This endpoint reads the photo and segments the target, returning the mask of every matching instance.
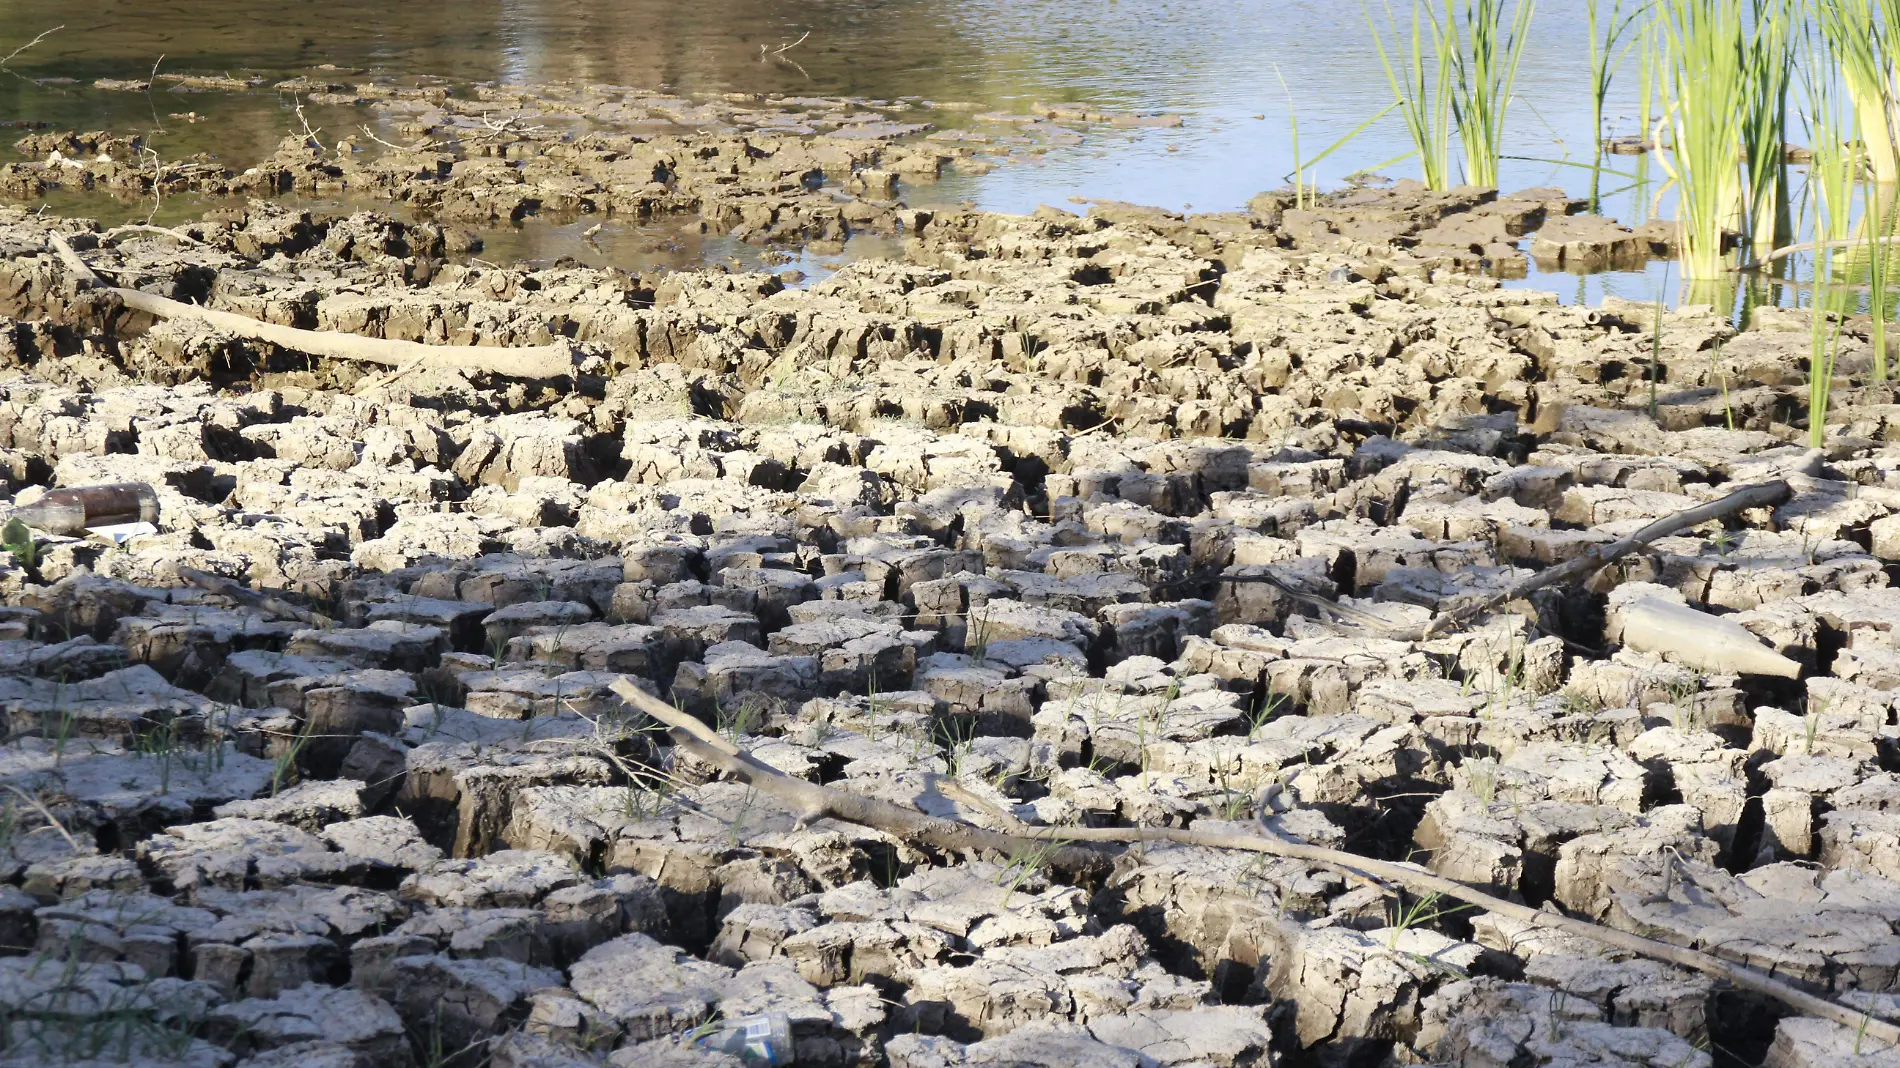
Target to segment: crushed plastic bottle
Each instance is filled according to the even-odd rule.
[[[12,508],[11,518],[17,518],[30,527],[49,534],[78,535],[91,528],[137,523],[156,524],[159,516],[159,500],[152,487],[144,483],[115,483],[53,490],[33,502]]]
[[[725,1021],[720,1029],[703,1036],[693,1043],[694,1047],[734,1054],[747,1065],[762,1068],[779,1068],[793,1063],[794,1050],[789,1017],[783,1012],[769,1012],[738,1017]]]

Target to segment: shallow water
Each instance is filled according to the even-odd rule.
[[[1033,102],[1089,102],[1112,110],[1174,113],[1185,120],[1179,129],[1089,129],[1081,139],[982,176],[956,177],[903,191],[914,206],[969,201],[994,210],[1021,211],[1082,196],[1202,211],[1236,209],[1255,193],[1285,183],[1295,164],[1291,119],[1297,114],[1302,152],[1308,159],[1388,104],[1392,96],[1359,0],[806,0],[797,4],[760,0],[694,4],[668,0],[425,0],[414,2],[263,3],[258,0],[8,0],[0,56],[48,27],[66,27],[15,58],[0,82],[0,121],[46,121],[59,128],[160,129],[166,155],[207,150],[240,167],[261,157],[297,123],[288,99],[273,93],[106,92],[90,87],[95,77],[146,78],[153,71],[294,76],[326,63],[384,78],[428,77],[509,83],[593,81],[690,92],[738,91],[977,102],[989,108],[1021,110]],[[1503,166],[1504,188],[1557,185],[1581,195],[1589,188],[1588,47],[1582,0],[1547,0],[1538,11],[1505,141],[1512,156]],[[1517,282],[1593,303],[1607,293],[1647,301],[1663,290],[1665,265],[1645,271],[1579,277],[1538,275]],[[1394,113],[1321,163],[1316,177],[1326,187],[1410,149]],[[1645,219],[1658,186],[1605,174],[1604,211],[1627,222]],[[553,225],[543,233],[490,239],[492,250],[596,258]],[[1609,105],[1610,133],[1633,133],[1638,73],[1633,59],[1621,72]],[[362,117],[310,109],[311,122],[343,130]],[[750,252],[708,245],[693,254],[749,262]],[[1380,172],[1395,177],[1416,175],[1416,163],[1402,160]],[[1611,156],[1606,166],[1629,172],[1631,159]],[[171,118],[195,111],[205,122]]]

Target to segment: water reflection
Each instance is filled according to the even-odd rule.
[[[296,122],[276,94],[109,93],[90,88],[93,78],[144,78],[162,54],[162,69],[286,75],[442,77],[462,82],[606,82],[686,92],[764,92],[969,103],[1017,111],[1034,102],[1094,102],[1114,109],[1179,113],[1186,123],[1178,129],[1089,130],[1085,138],[985,174],[903,190],[918,206],[969,200],[995,210],[1024,211],[1076,195],[1205,210],[1238,209],[1253,193],[1282,184],[1295,165],[1288,120],[1296,112],[1309,157],[1386,105],[1391,95],[1357,0],[821,0],[724,0],[714,3],[644,0],[334,0],[321,4],[252,0],[7,0],[5,51],[51,25],[68,27],[13,61],[20,77],[0,78],[0,120],[30,119],[79,128],[162,129],[167,155],[206,150],[239,167],[264,156]],[[1586,191],[1590,145],[1586,28],[1580,3],[1546,3],[1538,10],[1507,132],[1501,183],[1508,188],[1555,185]],[[1392,114],[1319,166],[1316,178],[1326,186],[1409,150],[1398,116]],[[1584,294],[1653,299],[1661,283],[1661,265],[1645,273],[1600,276],[1580,284]],[[1606,110],[1614,133],[1633,133],[1637,73],[1633,62],[1622,71]],[[1636,222],[1654,186],[1632,186],[1606,198],[1605,212]],[[360,117],[317,111],[312,122],[347,131]],[[1525,284],[1568,291],[1579,283],[1534,273]],[[967,123],[969,111],[933,114],[941,123]],[[208,121],[188,124],[169,116],[191,110]],[[1389,174],[1415,174],[1415,163],[1398,162]],[[73,79],[70,84],[35,84],[47,76]]]

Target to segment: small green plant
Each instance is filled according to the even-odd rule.
[[[960,731],[954,721],[947,720],[940,723],[936,729],[939,744],[943,747],[946,773],[953,780],[961,778],[973,745],[976,726],[974,721],[967,722]]]
[[[1654,135],[1658,157],[1678,198],[1680,259],[1685,280],[1708,283],[1725,277],[1724,242],[1728,229],[1738,221],[1744,201],[1742,170],[1737,161],[1737,147],[1745,144],[1744,120],[1750,108],[1742,42],[1746,35],[1742,5],[1734,0],[1659,0],[1659,24],[1662,30],[1662,66],[1659,84],[1665,110]]]
[[[1567,688],[1559,693],[1560,708],[1565,716],[1584,716],[1593,715],[1600,710],[1602,706],[1599,700],[1593,695]]]
[[[1255,735],[1269,722],[1291,703],[1290,698],[1274,690],[1270,687],[1262,693],[1254,704],[1249,719],[1249,737]]]
[[[718,729],[736,744],[763,722],[765,710],[763,698],[753,692],[746,692],[734,703],[721,703],[718,712]]]
[[[31,531],[19,518],[10,518],[0,529],[0,548],[9,553],[20,567],[30,570],[37,568],[40,557],[37,544]]]
[[[966,650],[975,666],[982,667],[985,662],[988,640],[982,620],[975,617],[974,610],[966,627]]]
[[[1615,74],[1642,35],[1630,33],[1646,9],[1644,5],[1635,5],[1625,14],[1623,0],[1614,0],[1606,18],[1601,15],[1601,0],[1586,0],[1586,16],[1589,36],[1590,84],[1592,112],[1592,180],[1590,197],[1595,211],[1600,203],[1599,185],[1602,171],[1605,105]]]
[[[1891,185],[1900,179],[1900,94],[1894,83],[1895,52],[1900,49],[1900,4],[1890,0],[1813,0],[1814,20],[1838,69],[1843,87],[1852,100],[1874,177],[1879,184]]]
[[[1296,208],[1307,209],[1314,205],[1318,189],[1317,184],[1308,182],[1308,172],[1400,105],[1396,100],[1344,135],[1316,156],[1308,159],[1301,156],[1298,111],[1291,92],[1276,65],[1275,69],[1288,103],[1290,130],[1290,143],[1293,159],[1293,170],[1287,177],[1293,188]]]
[[[1473,793],[1487,809],[1494,802],[1499,784],[1499,768],[1496,761],[1487,759],[1473,761],[1467,777]]]
[[[1067,843],[1058,837],[1031,843],[1025,843],[1013,849],[1008,864],[996,875],[996,884],[1005,890],[1002,907],[1007,908],[1011,897],[1015,892],[1047,866],[1051,857]]]
[[[310,726],[306,723],[299,730],[290,742],[274,761],[270,789],[270,796],[275,797],[295,777],[298,759],[312,738]]]
[[[1814,755],[1814,748],[1820,726],[1827,709],[1827,703],[1824,699],[1810,705],[1804,718],[1804,755],[1810,756]]]
[[[1401,935],[1406,931],[1471,908],[1468,903],[1460,903],[1454,907],[1441,909],[1437,905],[1442,899],[1442,894],[1434,892],[1407,903],[1402,892],[1395,898],[1389,914],[1391,932],[1388,937],[1387,949],[1396,949]]]

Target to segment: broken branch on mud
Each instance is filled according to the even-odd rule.
[[[621,678],[610,688],[627,703],[664,725],[675,743],[694,756],[785,804],[808,822],[825,817],[868,826],[917,844],[958,852],[989,850],[1008,853],[1029,848],[1049,849],[1045,862],[1060,870],[1082,873],[1104,869],[1110,858],[1101,851],[1070,843],[1132,843],[1165,841],[1183,845],[1252,851],[1315,864],[1359,879],[1430,895],[1449,897],[1528,924],[1578,935],[1624,951],[1687,967],[1775,999],[1802,1013],[1827,1018],[1885,1043],[1900,1043],[1900,1027],[1809,993],[1745,967],[1705,953],[1496,897],[1413,865],[1395,863],[1265,834],[1257,836],[1152,827],[1108,828],[1030,826],[1011,819],[1011,832],[993,831],[799,779],[762,763],[697,719]],[[1703,508],[1711,508],[1743,495],[1739,492]],[[1672,517],[1645,528],[1645,532],[1677,518]]]
[[[1665,516],[1616,541],[1593,548],[1568,561],[1523,578],[1502,591],[1449,609],[1428,622],[1419,635],[1420,640],[1428,639],[1448,627],[1463,623],[1541,588],[1585,580],[1616,561],[1653,542],[1687,528],[1753,508],[1774,506],[1786,500],[1792,492],[1787,480],[1774,481],[1743,487],[1717,500]]]
[[[472,371],[519,378],[544,379],[571,377],[580,372],[587,359],[573,343],[563,340],[544,346],[509,348],[490,346],[439,346],[329,331],[316,331],[267,323],[233,313],[214,310],[128,288],[108,285],[83,261],[60,234],[47,234],[61,260],[88,285],[116,297],[124,307],[162,319],[198,319],[230,334],[306,354],[393,367],[415,365],[430,369]]]

